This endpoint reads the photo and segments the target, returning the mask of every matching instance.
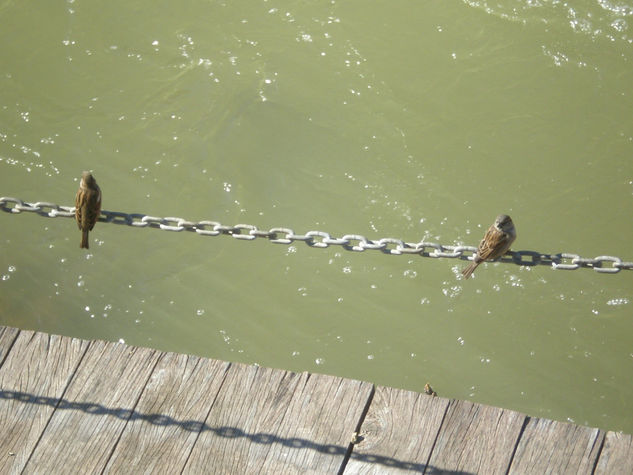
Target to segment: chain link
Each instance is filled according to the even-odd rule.
[[[383,238],[375,241],[358,234],[347,234],[340,238],[334,238],[327,232],[315,230],[309,231],[304,234],[296,234],[291,228],[279,227],[262,230],[251,224],[224,225],[219,222],[206,220],[195,222],[176,217],[161,217],[102,210],[100,220],[105,222],[136,227],[150,227],[173,232],[188,231],[207,236],[229,235],[238,240],[252,240],[263,237],[273,243],[289,245],[296,241],[303,242],[312,247],[325,248],[332,246],[340,246],[349,251],[362,252],[366,250],[375,250],[392,255],[413,254],[433,258],[457,258],[463,260],[472,260],[477,251],[477,247],[461,245],[445,245],[424,241],[413,243],[393,238]],[[533,251],[510,251],[499,260],[525,266],[548,265],[557,270],[576,270],[582,267],[591,268],[597,272],[613,274],[623,270],[633,270],[633,262],[624,262],[619,257],[604,255],[593,258],[583,258],[577,254],[570,253],[544,254]],[[10,213],[33,212],[45,217],[74,217],[74,207],[62,206],[47,202],[28,203],[16,198],[8,197],[0,197],[0,210]]]

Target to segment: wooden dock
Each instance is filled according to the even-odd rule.
[[[241,474],[340,473],[361,474],[434,473],[535,473],[606,474],[633,472],[633,436],[527,416],[513,411],[407,391],[337,377],[264,368],[99,341],[88,341],[0,326],[0,474],[21,473],[232,473]]]

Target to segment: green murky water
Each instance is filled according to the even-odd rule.
[[[151,2],[67,3],[4,2],[0,7],[0,195],[72,206],[82,169],[91,169],[103,190],[105,210],[255,225],[260,228],[289,227],[300,233],[318,229],[337,237],[349,234],[475,246],[497,213],[511,214],[519,234],[513,249],[546,253],[573,252],[589,258],[605,254],[633,261],[633,3],[622,1],[523,1],[337,2],[270,2],[191,1],[174,5]],[[633,433],[633,271],[602,275],[589,269],[557,271],[545,266],[523,267],[510,263],[486,264],[468,282],[457,278],[465,261],[319,248],[195,235],[99,223],[91,235],[91,252],[79,251],[79,233],[71,219],[0,212],[0,324],[86,338],[98,338],[280,368],[333,374],[420,391],[428,380],[441,395],[512,408],[535,415]]]

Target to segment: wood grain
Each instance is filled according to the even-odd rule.
[[[22,471],[52,415],[88,346],[86,341],[28,331],[21,331],[0,369],[0,428],[3,435],[0,439],[0,473],[18,473]]]
[[[417,473],[593,473],[606,474],[630,473],[633,465],[633,436],[525,416],[516,412],[463,401],[452,400],[336,377],[263,368],[98,341],[89,341],[0,327],[0,473],[212,473],[355,473],[370,474]],[[360,435],[351,443],[352,434],[359,429]]]
[[[429,460],[429,465],[439,471],[445,470],[492,474],[497,473],[506,473],[512,459],[513,450],[519,438],[526,416],[517,412],[473,403],[466,401],[451,400],[446,415],[439,432],[438,439]]]
[[[158,353],[154,350],[131,347],[123,344],[95,341],[90,343],[85,355],[67,389],[26,466],[26,470],[41,473],[87,473],[93,473],[102,471],[122,432],[158,359]]]
[[[560,422],[543,419],[534,419],[530,418],[517,447],[515,456],[509,473],[523,474],[528,472],[535,473],[558,473],[591,474],[596,463],[604,438],[604,432],[596,429]]]
[[[422,472],[427,469],[427,464],[449,404],[449,399],[434,397],[419,393],[386,387],[378,386],[360,432],[360,441],[354,445],[354,449],[346,468],[346,472],[364,474],[381,474],[402,473],[407,471]]]
[[[0,327],[0,367],[1,367],[7,356],[12,346],[20,331],[19,329],[8,327]]]
[[[146,473],[180,473],[184,467],[188,457],[200,432],[207,429],[204,422],[221,385],[229,364],[225,362],[171,353],[163,353],[146,386],[136,407],[106,468],[105,473],[125,473],[132,467],[142,467]]]
[[[231,364],[225,381],[207,419],[207,425],[213,429],[202,433],[196,444],[184,473],[200,473],[211,466],[219,473],[337,473],[344,459],[352,432],[356,426],[371,390],[371,384],[323,375],[300,374],[258,367]]]
[[[603,448],[600,454],[595,473],[600,474],[624,474],[633,472],[633,435],[611,432],[607,432]]]
[[[351,437],[358,425],[365,407],[373,391],[373,385],[369,383],[337,377],[316,374],[302,373],[299,383],[288,408],[280,424],[277,432],[282,443],[270,445],[270,450],[262,467],[264,473],[337,473],[350,445]]]

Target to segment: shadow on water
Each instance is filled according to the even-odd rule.
[[[137,227],[150,227],[168,231],[187,231],[206,236],[228,235],[241,240],[252,240],[258,238],[267,238],[273,243],[290,244],[296,241],[305,242],[309,247],[324,248],[333,245],[338,245],[349,251],[377,250],[387,254],[399,255],[404,254],[414,254],[429,258],[455,258],[461,260],[472,260],[472,256],[477,252],[477,247],[462,245],[446,245],[423,241],[416,243],[406,242],[400,239],[390,238],[371,240],[362,235],[350,234],[337,238],[324,231],[309,231],[304,234],[296,234],[291,228],[275,227],[268,230],[260,229],[253,225],[247,224],[225,225],[219,222],[205,220],[195,222],[176,217],[156,217],[140,213],[131,213],[101,210],[100,222]],[[624,262],[618,257],[605,255],[592,258],[584,258],[574,253],[546,253],[528,250],[510,251],[497,261],[504,263],[513,263],[519,266],[548,266],[561,270],[575,270],[579,268],[591,268],[602,273],[617,273],[621,270],[633,270],[633,262]],[[0,197],[0,210],[9,213],[33,212],[44,217],[74,217],[74,207],[63,206],[46,202],[28,203],[16,198],[8,197]]]
[[[79,411],[93,415],[104,415],[113,416],[126,422],[139,420],[157,426],[177,426],[185,431],[197,433],[210,432],[219,437],[234,439],[239,438],[245,438],[252,443],[266,445],[279,444],[292,449],[309,449],[321,453],[345,457],[349,450],[347,446],[320,444],[301,438],[287,438],[267,433],[249,433],[237,427],[212,427],[204,422],[193,420],[178,420],[172,417],[160,414],[149,413],[141,413],[131,409],[119,408],[109,408],[99,404],[86,402],[77,402],[45,396],[40,396],[23,392],[1,390],[0,395],[0,400],[14,400],[22,403],[49,406],[57,410],[70,410]],[[401,461],[387,456],[351,452],[350,459],[361,461],[365,463],[378,464],[393,468],[434,475],[441,474],[468,475],[469,472],[444,470],[420,463]]]
[[[339,245],[349,251],[377,250],[389,254],[414,254],[430,258],[455,258],[468,261],[477,251],[477,247],[462,245],[445,245],[429,242],[410,243],[400,239],[390,238],[371,240],[362,235],[346,235],[340,238],[334,238],[328,233],[321,231],[310,231],[304,234],[295,234],[292,229],[279,227],[268,230],[261,230],[252,225],[240,224],[229,226],[213,221],[205,221],[193,222],[173,217],[164,218],[154,217],[139,213],[130,214],[122,212],[102,211],[101,221],[116,224],[137,227],[152,227],[164,230],[177,231],[183,230],[205,235],[216,236],[220,234],[230,235],[237,239],[250,240],[260,237],[267,238],[273,242],[283,244],[290,244],[295,241],[305,242],[308,246],[321,248],[333,245]],[[604,272],[615,273],[622,269],[632,269],[632,263],[624,263],[618,258],[611,256],[600,256],[593,259],[585,259],[576,254],[566,253],[546,253],[528,250],[510,251],[496,261],[504,263],[513,263],[519,266],[548,266],[563,270],[574,270],[581,267],[594,268]]]

